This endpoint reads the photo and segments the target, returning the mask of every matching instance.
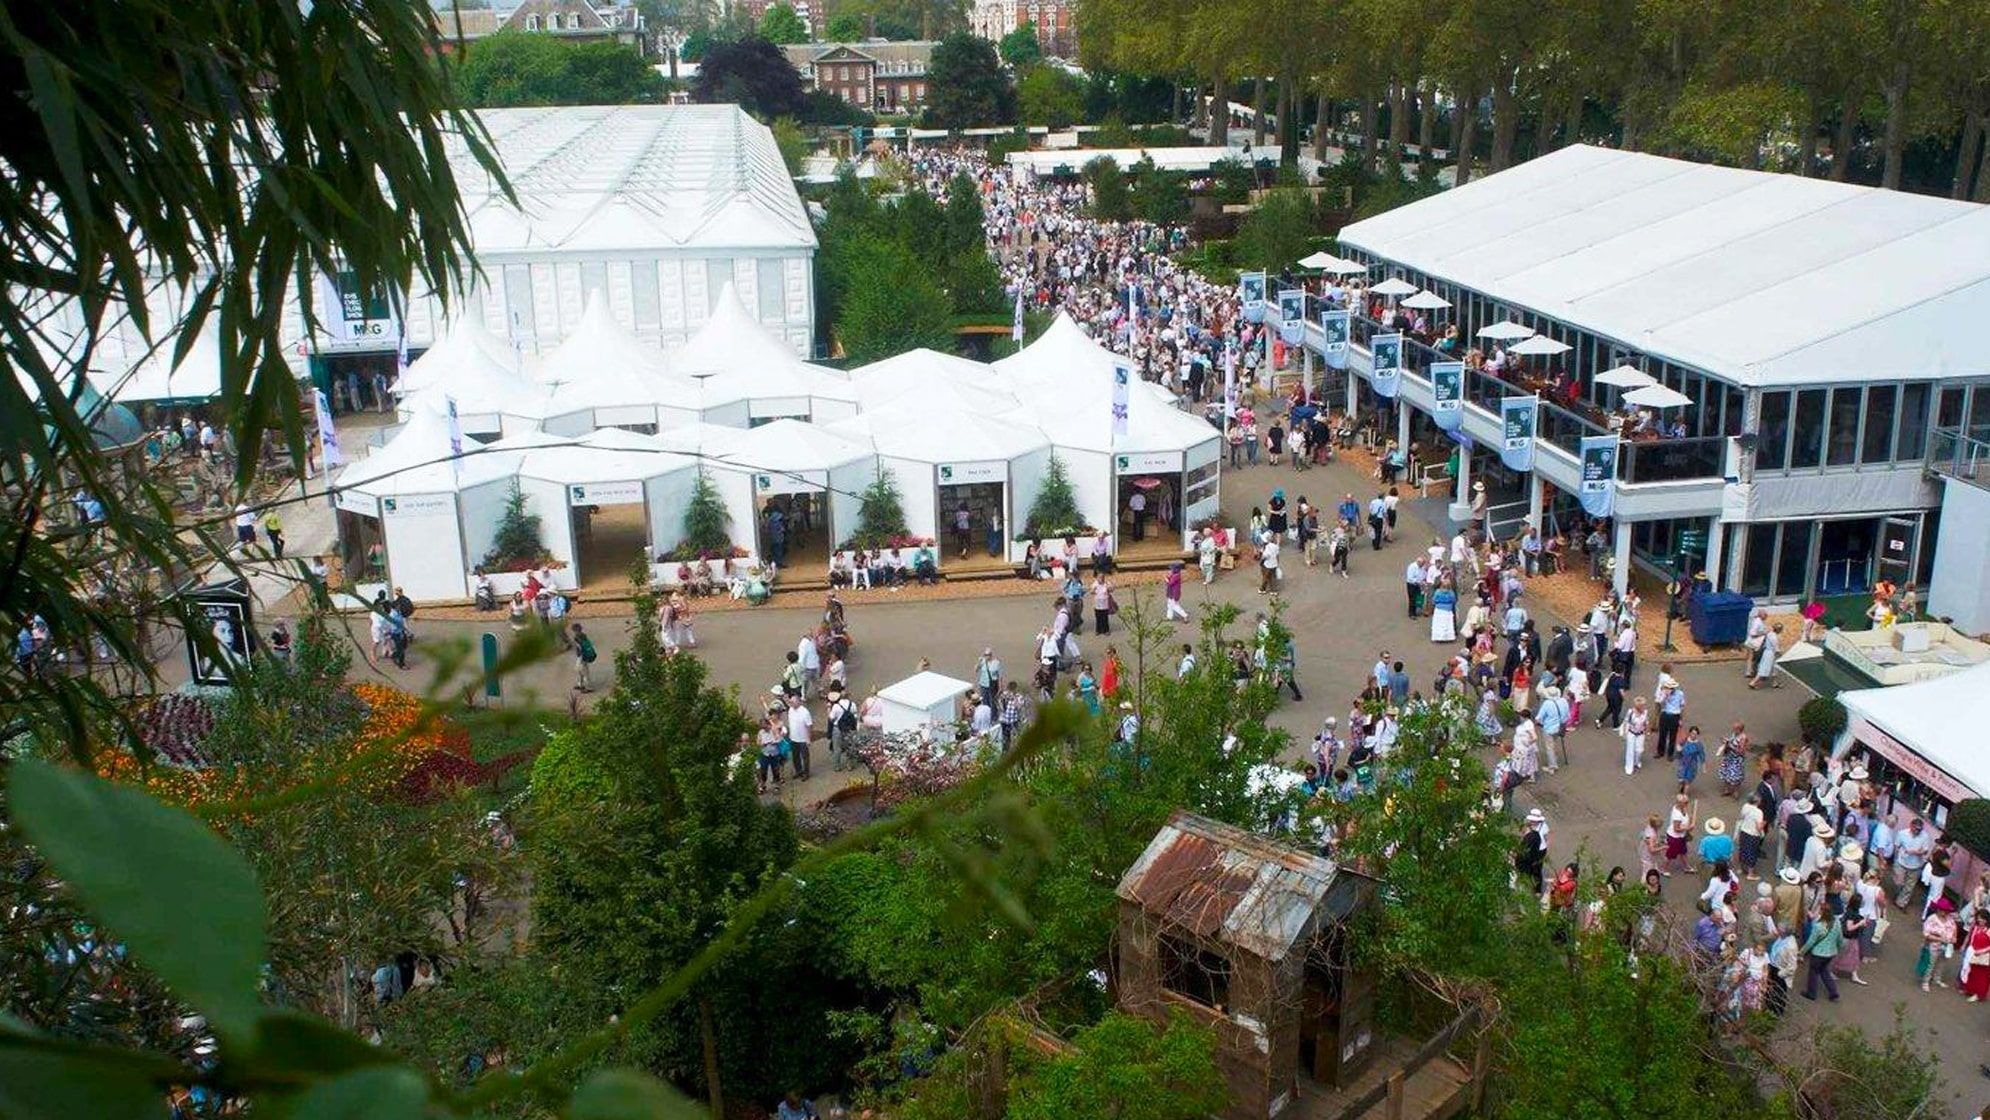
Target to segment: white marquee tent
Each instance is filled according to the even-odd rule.
[[[545,408],[545,429],[558,434],[579,435],[609,426],[669,428],[699,421],[704,407],[711,406],[697,381],[670,371],[659,348],[643,342],[615,319],[599,291],[590,295],[587,308],[568,338],[541,358],[534,378],[552,392]]]
[[[464,432],[478,436],[507,435],[538,428],[546,406],[547,392],[522,371],[522,358],[494,336],[473,316],[462,316],[452,323],[443,339],[410,364],[395,385],[403,418],[427,409],[443,411],[447,400],[453,400]]]
[[[1990,796],[1990,758],[1974,716],[1990,686],[1990,662],[1917,683],[1842,692],[1838,697],[1848,713],[1848,735],[1952,802],[1969,797]]]
[[[764,554],[759,513],[762,504],[771,498],[808,499],[821,503],[827,515],[827,528],[831,541],[839,541],[856,527],[861,493],[874,480],[878,466],[872,446],[797,419],[783,418],[750,429],[722,459],[750,474],[756,516],[751,527],[752,548],[756,555]],[[735,527],[736,540],[749,535]]]
[[[836,372],[804,361],[786,344],[754,319],[728,283],[720,290],[708,320],[683,345],[666,353],[666,366],[673,374],[700,382],[703,401],[715,403],[703,413],[706,420],[746,424],[752,420],[794,418],[825,422],[853,415],[858,409],[857,397],[848,380]],[[746,406],[735,414],[728,404],[743,400]]]
[[[1984,371],[1978,325],[1990,316],[1990,207],[1926,195],[1712,165],[1578,144],[1348,226],[1339,235],[1342,244],[1749,387],[1974,375]]]
[[[946,405],[934,406],[925,398],[909,399],[829,425],[831,431],[874,448],[880,468],[896,476],[909,529],[916,535],[946,539],[953,511],[963,501],[974,507],[973,525],[986,527],[991,503],[1005,528],[1014,525],[1035,495],[1050,458],[1050,439],[1036,426],[993,418],[985,412]],[[1012,551],[1005,531],[1002,552]],[[990,488],[1001,487],[999,497],[990,497]],[[943,547],[941,563],[951,554]],[[975,551],[986,551],[977,539]]]

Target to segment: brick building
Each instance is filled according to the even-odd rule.
[[[651,45],[646,22],[634,3],[598,5],[581,0],[527,0],[510,9],[441,9],[433,12],[447,51],[455,49],[458,40],[465,44],[505,31],[552,35],[575,41],[611,41],[628,45],[647,56]]]
[[[997,43],[1009,33],[1027,24],[1034,28],[1040,47],[1046,55],[1063,58],[1075,58],[1077,53],[1076,9],[1073,0],[975,0],[969,14],[970,26],[976,35]]]
[[[927,73],[935,42],[870,40],[860,43],[816,43],[788,45],[782,48],[808,87],[832,94],[859,108],[878,113],[913,112],[924,108],[927,92]]]

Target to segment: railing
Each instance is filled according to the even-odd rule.
[[[1722,477],[1724,472],[1727,436],[1704,437],[1647,441],[1625,441],[1620,446],[1618,459],[1619,479],[1627,483],[1668,482]]]
[[[1967,430],[1955,427],[1942,427],[1934,429],[1926,462],[1929,469],[1985,489],[1990,489],[1990,438],[1985,438],[1990,432],[1981,427]]]
[[[1618,477],[1624,482],[1656,482],[1723,477],[1727,437],[1712,436],[1622,443]],[[1536,420],[1536,436],[1573,456],[1579,456],[1581,439],[1609,433],[1606,426],[1545,397],[1540,397]],[[1483,370],[1465,369],[1464,399],[1498,418],[1503,397],[1540,395],[1536,392]],[[1456,359],[1406,335],[1404,349],[1406,370],[1426,379],[1431,362]],[[1374,334],[1386,333],[1379,324],[1357,313],[1350,318],[1352,343],[1367,349]],[[1984,486],[1990,489],[1990,442],[1980,442],[1985,474]]]

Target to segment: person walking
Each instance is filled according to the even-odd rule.
[[[1831,1002],[1839,1001],[1839,995],[1832,971],[1832,962],[1844,947],[1844,934],[1841,917],[1827,904],[1825,910],[1813,923],[1809,934],[1803,942],[1802,950],[1807,960],[1807,973],[1803,997],[1815,1001],[1817,984],[1822,983]]]
[[[846,761],[851,757],[854,735],[860,725],[855,701],[845,692],[832,686],[829,705],[826,716],[829,730],[829,744],[833,772],[844,770]],[[985,698],[990,695],[983,689],[980,694]]]
[[[591,675],[591,667],[597,658],[598,653],[591,639],[585,632],[582,623],[576,622],[571,625],[571,641],[575,655],[575,676],[574,691],[588,694],[594,690]]]
[[[822,664],[819,650],[813,632],[803,631],[796,647],[797,662],[800,672],[800,697],[804,702],[813,698],[820,680]]]
[[[1164,582],[1165,618],[1169,621],[1189,621],[1189,614],[1181,603],[1184,565],[1179,560],[1171,563]]]
[[[1634,700],[1632,709],[1622,723],[1620,731],[1624,744],[1625,773],[1630,774],[1642,767],[1643,754],[1649,725],[1649,719],[1645,697],[1639,696]],[[1621,699],[1621,689],[1618,694]]]
[[[272,509],[263,517],[263,532],[275,559],[281,560],[284,556],[283,524],[276,510]]]
[[[814,725],[813,717],[806,699],[789,704],[786,712],[787,728],[793,777],[799,781],[808,779],[812,775],[811,760],[811,747]]]
[[[1005,753],[1013,748],[1024,717],[1025,701],[1015,682],[1011,680],[1004,683],[998,719],[1001,734],[1002,748]]]
[[[1780,647],[1782,624],[1773,624],[1764,636],[1760,647],[1754,654],[1752,663],[1753,673],[1747,687],[1752,690],[1758,689],[1766,680],[1774,688],[1780,688],[1782,683],[1774,678]]]
[[[999,704],[1002,690],[1002,664],[991,647],[985,647],[976,665],[975,682],[978,690],[994,704]]]
[[[1281,585],[1280,556],[1281,545],[1278,535],[1267,534],[1261,547],[1260,559],[1261,573],[1261,585],[1259,590],[1261,594],[1278,594]]]
[[[1668,759],[1676,752],[1687,694],[1675,677],[1670,662],[1661,665],[1653,699],[1658,708],[1657,737],[1654,758]]]
[[[1094,577],[1091,589],[1092,606],[1094,610],[1095,632],[1102,636],[1111,634],[1111,617],[1117,608],[1112,582],[1108,576],[1101,574]]]

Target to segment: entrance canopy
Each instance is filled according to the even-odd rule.
[[[679,471],[696,469],[697,459],[668,451],[657,438],[614,429],[604,429],[569,443],[543,447],[527,452],[517,466],[518,475],[560,483],[569,487],[621,483],[635,484]]]
[[[1990,750],[1985,749],[1980,728],[1974,721],[1984,696],[1990,693],[1990,662],[1963,671],[1912,684],[1841,692],[1837,698],[1846,708],[1854,734],[1858,734],[1860,720],[1900,744],[1969,789],[1976,796],[1990,796]]]
[[[722,460],[759,475],[772,476],[769,484],[759,487],[764,491],[779,492],[783,476],[802,478],[875,458],[872,447],[821,427],[792,419],[781,419],[746,431]]]
[[[566,340],[542,358],[533,374],[536,381],[552,390],[544,411],[550,425],[558,423],[552,418],[582,415],[587,426],[650,423],[665,427],[697,420],[706,404],[726,403],[707,400],[705,390],[696,380],[670,371],[660,348],[642,341],[615,319],[600,291],[592,293],[582,317]]]

